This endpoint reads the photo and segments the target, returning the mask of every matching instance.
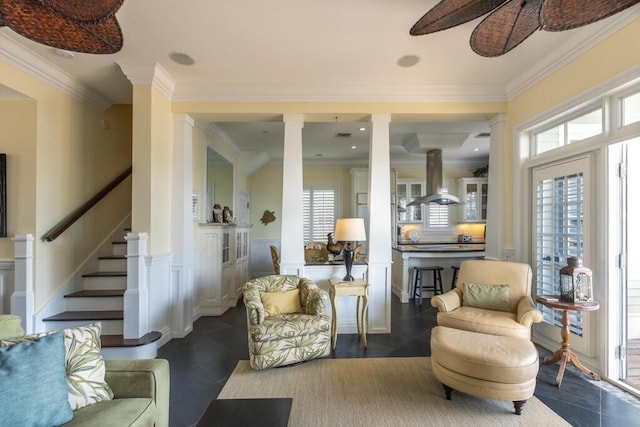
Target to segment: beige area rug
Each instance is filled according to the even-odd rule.
[[[528,400],[521,416],[515,415],[512,402],[487,400],[455,392],[452,401],[446,401],[442,384],[433,376],[429,357],[406,358],[328,359],[320,359],[289,367],[271,369],[264,371],[255,371],[250,368],[248,361],[240,361],[217,399],[292,397],[293,401],[289,422],[289,427],[328,426],[392,426],[396,427],[421,426],[559,426],[570,425],[535,397]]]

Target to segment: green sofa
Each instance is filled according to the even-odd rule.
[[[114,394],[114,399],[91,404],[73,412],[73,419],[63,426],[112,426],[116,427],[133,426],[152,426],[165,427],[169,425],[169,389],[170,383],[169,364],[167,360],[159,359],[114,359],[105,361],[106,368],[105,379]],[[17,337],[23,333],[18,316],[6,315],[0,315],[0,339],[8,339]]]
[[[163,359],[114,359],[105,361],[106,369],[105,379],[114,393],[114,399],[93,404],[74,411],[74,418],[63,426],[150,426],[165,427],[169,425],[169,384],[170,378],[168,361]]]

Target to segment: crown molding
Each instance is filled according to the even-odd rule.
[[[202,122],[198,121],[197,126],[199,127],[206,133],[221,144],[230,150],[236,157],[240,155],[241,150],[239,148],[231,138],[226,133],[210,122]]]
[[[159,64],[139,64],[133,63],[117,62],[126,77],[133,85],[150,85],[158,90],[169,99],[173,100],[176,84],[172,76]]]
[[[507,99],[510,101],[550,76],[592,48],[640,17],[640,8],[631,8],[631,9],[608,18],[609,22],[593,33],[589,37],[581,38],[574,38],[571,42],[567,43],[560,49],[555,50],[543,61],[536,66],[529,69],[523,73],[517,78],[509,82],[506,86]]]
[[[337,85],[239,85],[215,86],[203,83],[185,83],[177,83],[173,100],[179,102],[503,102],[507,100],[504,86],[479,85],[458,86],[409,85],[349,85],[345,84]]]
[[[104,111],[111,107],[112,103],[110,100],[91,88],[83,84],[71,75],[35,53],[23,45],[15,41],[12,37],[5,33],[0,32],[0,60],[31,76],[32,77],[74,98],[99,111]]]

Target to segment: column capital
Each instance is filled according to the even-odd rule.
[[[283,122],[287,123],[290,122],[297,122],[304,123],[304,115],[302,114],[286,113],[284,114],[283,115]]]
[[[498,114],[490,118],[488,123],[490,128],[495,126],[499,124],[503,124],[506,120],[506,115],[504,114]]]
[[[384,123],[389,123],[391,120],[391,115],[389,114],[381,114],[375,113],[377,114],[371,114],[370,118],[370,122],[373,123],[379,123],[377,122]]]
[[[119,63],[118,64],[129,81],[134,85],[151,85],[164,94],[168,99],[172,99],[175,88],[175,82],[172,76],[159,64],[145,64]]]
[[[178,113],[174,114],[174,122],[185,123],[190,126],[194,127],[195,122],[193,118],[189,115],[184,113]]]

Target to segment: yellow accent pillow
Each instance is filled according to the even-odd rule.
[[[463,306],[466,306],[491,310],[504,311],[509,311],[509,293],[510,289],[509,285],[503,284],[490,284],[464,283],[463,292]]]
[[[279,292],[261,292],[260,295],[265,311],[265,316],[270,316],[282,314],[297,313],[303,312],[300,302],[299,289],[294,289],[294,290]]]

